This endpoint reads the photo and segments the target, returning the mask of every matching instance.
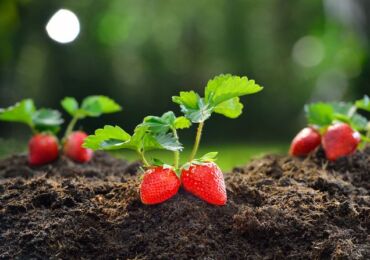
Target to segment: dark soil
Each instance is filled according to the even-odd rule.
[[[326,259],[330,258],[349,259],[370,259],[370,149],[334,163],[326,163],[321,151],[306,159],[270,155],[253,161],[244,167],[238,168],[226,175],[228,202],[224,207],[211,206],[182,191],[171,200],[156,206],[146,206],[141,204],[138,191],[140,176],[137,172],[139,164],[130,164],[99,152],[90,164],[78,165],[63,158],[52,165],[39,168],[27,167],[25,156],[13,156],[0,162],[0,258],[34,258],[91,259],[95,258],[114,259],[255,259]]]

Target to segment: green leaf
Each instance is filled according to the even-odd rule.
[[[199,160],[199,161],[206,162],[211,162],[216,160],[218,153],[219,152],[210,152],[202,156]]]
[[[144,118],[142,125],[148,126],[150,131],[156,133],[165,133],[171,129],[181,129],[190,127],[191,123],[188,119],[182,116],[183,117],[176,117],[174,113],[170,111],[165,113],[160,117],[156,116],[148,116]]]
[[[225,116],[231,118],[236,118],[242,114],[243,106],[244,105],[240,103],[239,98],[240,97],[237,97],[233,98],[221,103],[215,107],[214,112]]]
[[[324,127],[329,125],[332,123],[334,115],[334,111],[333,107],[329,104],[325,103],[311,103],[313,104],[306,105],[305,108],[306,116],[309,123],[310,124],[316,125],[320,127]]]
[[[181,107],[181,109],[187,119],[188,118],[191,122],[195,123],[199,123],[203,122],[208,119],[211,115],[213,111],[213,108],[209,105],[205,103],[203,98],[200,98],[198,101],[198,107],[195,109],[188,109],[184,107]]]
[[[363,116],[357,113],[355,113],[352,117],[350,121],[350,123],[352,128],[358,131],[365,131],[367,130],[368,120]]]
[[[356,101],[355,106],[360,109],[370,112],[370,100],[369,96],[365,95],[363,99],[359,100]]]
[[[76,99],[72,97],[65,97],[61,102],[62,107],[72,116],[74,116],[78,110],[79,108],[79,107],[78,103]]]
[[[208,81],[207,85],[205,89],[205,101],[215,107],[220,104],[228,100],[233,98],[256,93],[262,90],[264,88],[256,84],[254,80],[248,80],[248,78],[244,76],[244,77],[235,76],[228,74],[222,74]]]
[[[185,107],[188,109],[197,109],[198,107],[198,101],[200,98],[198,94],[193,91],[187,91],[189,92],[182,91],[179,96],[173,96],[172,98],[173,102]]]
[[[33,115],[32,119],[35,126],[51,126],[60,125],[64,122],[59,111],[50,109],[38,109]]]
[[[89,148],[95,150],[104,150],[119,149],[122,145],[130,140],[131,136],[121,128],[118,126],[113,126],[107,125],[102,128],[96,130],[94,135],[89,135],[85,140],[83,146],[85,148]]]
[[[30,126],[32,126],[32,116],[33,114],[36,110],[34,103],[31,99],[26,99],[17,103],[13,106],[7,108],[0,111],[0,120],[7,121],[15,122],[24,123]]]
[[[332,102],[328,104],[331,105],[333,109],[334,113],[336,113],[344,115],[349,115],[350,112],[353,107],[353,104],[348,102]]]
[[[174,126],[176,118],[175,114],[171,111],[164,113],[161,117],[155,116],[148,116],[144,118],[142,125],[143,125],[147,126],[149,130],[155,133],[164,133],[166,132]]]
[[[121,128],[117,126],[113,127],[108,125],[101,129],[97,129],[94,135],[91,135],[86,138],[83,147],[88,148],[95,150],[129,149],[137,151],[146,151],[158,149],[165,149],[173,151],[181,150],[182,148],[181,144],[170,134],[163,134],[155,135],[149,131],[148,126],[140,125],[136,127],[133,135],[131,136]]]
[[[184,116],[180,116],[175,119],[174,126],[177,129],[182,129],[189,128],[191,125],[191,121],[185,117]]]
[[[150,131],[148,126],[140,124],[136,127],[133,135],[130,141],[126,146],[132,146],[139,150],[145,151],[156,150],[164,149],[174,151],[181,150],[182,148],[181,144],[176,139],[172,134],[164,134],[166,133],[159,134],[153,133]],[[126,148],[125,146],[122,148]]]
[[[60,125],[64,122],[59,111],[50,109],[39,109],[33,114],[32,118],[33,124],[35,128],[38,132],[43,132],[48,131],[56,134],[60,129]]]
[[[162,134],[154,136],[155,140],[157,141],[160,146],[161,147],[155,147],[151,149],[163,149],[171,151],[181,151],[183,148],[180,142],[170,133],[166,134]],[[144,150],[148,150],[148,147],[144,147]]]
[[[121,110],[121,107],[114,101],[108,97],[104,96],[89,96],[83,100],[81,107],[82,108],[77,111],[79,112],[83,118],[85,116],[96,117],[100,116],[102,114],[109,113],[113,113]]]
[[[172,97],[173,102],[179,104],[182,112],[185,116],[187,118],[192,122],[194,123],[198,123],[203,122],[210,117],[213,111],[213,108],[204,102],[204,99],[199,97],[199,95],[193,91],[188,91],[190,92],[180,92],[180,96],[176,96]]]

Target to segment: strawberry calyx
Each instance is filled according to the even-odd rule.
[[[180,170],[185,169],[185,170],[189,170],[190,166],[193,165],[203,165],[211,162],[215,162],[217,159],[218,152],[211,152],[204,154],[202,157],[194,159],[186,163],[180,167]]]

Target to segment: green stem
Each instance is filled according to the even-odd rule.
[[[193,149],[190,156],[189,161],[192,161],[196,155],[199,147],[199,145],[201,138],[203,128],[204,124],[204,122],[200,122],[202,123],[199,123],[197,130],[195,141],[193,148]]]
[[[141,151],[137,150],[137,152],[141,160],[145,167],[149,167],[150,165],[146,159],[143,151]]]
[[[180,152],[178,151],[174,151],[174,166],[176,170],[179,166],[180,156]],[[173,134],[176,140],[180,139],[178,137],[178,136],[177,132],[175,128],[172,129],[173,133]]]
[[[78,120],[79,119],[77,115],[75,115],[70,122],[67,127],[65,133],[63,140],[65,140],[72,132]]]

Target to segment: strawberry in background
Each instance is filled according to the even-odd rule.
[[[82,145],[85,139],[88,135],[83,131],[74,131],[75,126],[78,120],[82,119],[86,117],[98,117],[103,114],[112,113],[116,112],[121,111],[121,107],[117,103],[111,99],[105,96],[87,96],[82,102],[80,106],[75,98],[69,97],[65,97],[61,102],[62,106],[72,118],[66,129],[66,131],[62,142],[63,144],[63,153],[68,157],[76,162],[80,163],[84,163],[90,161],[93,156],[93,152],[91,149],[83,148]]]
[[[42,108],[37,110],[32,99],[26,99],[17,103],[13,106],[4,109],[0,109],[0,120],[4,121],[22,123],[28,125],[34,135],[30,139],[28,147],[28,163],[32,166],[38,166],[50,163],[56,160],[59,154],[59,145],[58,140],[55,134],[60,130],[60,126],[63,122],[60,112],[56,110]]]
[[[305,106],[306,115],[309,126],[300,131],[293,140],[288,153],[293,156],[306,156],[317,148],[321,144],[324,150],[326,158],[331,161],[335,161],[340,158],[353,154],[359,147],[363,146],[370,141],[370,123],[363,114],[370,111],[370,98],[365,95],[363,99],[358,100],[353,103],[349,102],[313,103]],[[357,113],[360,109],[364,113]]]

